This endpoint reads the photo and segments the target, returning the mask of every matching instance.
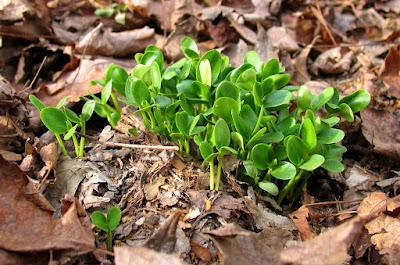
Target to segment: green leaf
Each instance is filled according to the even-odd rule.
[[[305,118],[303,122],[301,130],[301,134],[303,142],[307,145],[308,149],[311,150],[315,148],[317,144],[317,137],[315,129],[313,123],[309,118]]]
[[[244,151],[244,141],[243,137],[240,133],[236,132],[232,132],[231,135],[232,141],[237,145]]]
[[[289,162],[283,161],[284,162],[280,162],[271,172],[271,175],[276,178],[282,180],[289,180],[293,178],[296,174],[296,168],[293,164]]]
[[[199,115],[195,116],[192,120],[191,125],[190,123],[189,134],[191,136],[198,133],[199,132],[198,130],[204,131],[203,130],[206,128],[202,126],[196,127],[196,126],[201,116]]]
[[[302,164],[303,161],[307,159],[308,155],[308,149],[304,142],[298,137],[293,135],[289,136],[288,136],[285,142],[285,146],[287,155],[289,159],[294,165],[298,165]]]
[[[249,105],[244,105],[241,110],[239,114],[233,111],[232,110],[232,115],[233,123],[237,131],[247,139],[249,139],[257,123],[257,116]]]
[[[40,111],[46,107],[46,106],[40,99],[35,96],[31,94],[30,96],[29,94],[29,99],[32,104]]]
[[[71,97],[69,96],[65,96],[57,103],[56,108],[60,109],[60,108],[64,107],[64,106],[69,98]]]
[[[256,166],[254,165],[253,161],[249,160],[245,160],[244,162],[243,160],[243,165],[245,168],[245,174],[253,178],[254,179],[256,179],[258,175],[258,170]]]
[[[208,60],[210,64],[211,68],[211,84],[214,84],[218,79],[221,69],[223,62],[223,60],[219,51],[215,50],[211,50],[207,52],[201,57],[200,62],[206,60]],[[201,71],[200,67],[199,67],[196,72],[196,76],[200,76],[201,75]]]
[[[158,107],[162,109],[166,108],[170,105],[172,104],[172,100],[168,97],[167,96],[163,96],[157,95],[158,96],[154,96],[154,99]]]
[[[81,117],[85,122],[89,120],[91,117],[96,106],[96,102],[93,100],[90,100],[86,101],[82,108]]]
[[[344,166],[343,165],[339,160],[335,159],[326,159],[324,163],[321,166],[325,169],[331,172],[338,173],[342,172],[344,170]]]
[[[273,80],[275,90],[276,89],[280,89],[287,85],[290,81],[291,80],[291,76],[287,74],[277,74],[267,77],[270,78]]]
[[[68,120],[74,123],[78,123],[78,125],[81,121],[79,116],[73,111],[67,108],[66,109],[65,107],[64,112]]]
[[[317,110],[325,104],[331,99],[335,92],[335,89],[332,87],[327,87],[318,97],[314,97],[313,101],[311,105],[311,106],[313,110]]]
[[[114,14],[115,10],[111,7],[106,7],[108,8],[100,8],[95,10],[95,14],[96,16],[105,17],[110,17]]]
[[[248,51],[245,56],[244,59],[244,63],[246,64],[250,64],[254,66],[257,72],[260,71],[262,64],[261,60],[257,52],[253,51]]]
[[[114,19],[115,19],[115,20],[118,24],[125,25],[125,23],[126,13],[124,12],[119,12],[121,13],[117,13]]]
[[[180,47],[184,55],[189,58],[194,59],[198,58],[200,54],[199,50],[195,42],[192,38],[188,37],[184,37],[181,41],[181,43]]]
[[[132,105],[137,105],[141,107],[146,103],[144,102],[150,102],[151,100],[151,96],[146,84],[141,80],[133,77],[129,77],[127,80],[125,91],[128,103]]]
[[[67,132],[68,130],[66,123],[67,121],[65,114],[60,110],[59,109],[50,107],[45,107],[47,108],[43,108],[40,112],[40,117],[44,125],[51,131],[57,134],[62,134]]]
[[[255,145],[257,140],[261,138],[266,131],[268,129],[264,127],[257,131],[258,132],[253,133],[252,137],[251,137],[246,146],[247,149],[252,149],[254,145]]]
[[[178,112],[176,115],[176,125],[179,132],[186,136],[190,136],[190,128],[194,117],[185,112]]]
[[[346,96],[340,100],[340,103],[346,103],[351,108],[354,113],[358,112],[366,108],[370,102],[371,101],[371,97],[369,93],[365,90],[358,90],[350,95]]]
[[[203,159],[206,160],[206,158],[213,154],[213,148],[211,144],[209,142],[203,141],[199,146],[200,153]]]
[[[210,79],[212,78],[211,73],[211,67],[210,62],[206,59],[201,61],[200,61],[199,65],[200,77],[200,81],[204,84],[210,87],[211,85],[212,80]]]
[[[109,231],[113,231],[119,226],[121,219],[121,211],[120,209],[116,207],[113,207],[109,209],[107,215],[107,222],[109,230]]]
[[[241,74],[237,79],[235,83],[239,88],[244,90],[253,91],[256,81],[256,71],[252,68],[250,68],[241,73]]]
[[[313,96],[310,90],[305,86],[301,86],[299,91],[298,92],[297,102],[299,107],[304,110],[305,110],[311,107],[311,103],[313,98]]]
[[[112,86],[116,89],[118,93],[124,96],[125,96],[125,87],[126,81],[128,77],[128,72],[127,74],[126,70],[121,67],[115,66],[110,74],[112,82]]]
[[[340,111],[340,115],[346,119],[347,121],[352,122],[354,121],[354,117],[353,112],[349,105],[345,103],[341,103],[339,106]]]
[[[233,99],[239,102],[240,100],[240,90],[235,84],[230,81],[224,80],[226,81],[223,81],[217,86],[215,94],[215,98],[217,99],[223,97],[228,97]]]
[[[274,157],[273,151],[270,145],[262,143],[261,143],[254,146],[251,151],[250,157],[258,169],[263,170],[267,169],[273,161]]]
[[[308,171],[312,171],[319,167],[320,166],[324,163],[325,159],[322,155],[316,154],[314,154],[310,156],[309,160],[304,163],[299,167],[302,169]]]
[[[74,135],[77,128],[79,124],[77,124],[75,125],[69,129],[67,133],[64,136],[64,140],[68,141],[66,140],[68,140]]]
[[[107,102],[110,96],[111,96],[112,90],[112,81],[111,81],[107,82],[107,83],[103,89],[101,93],[101,100],[103,104],[107,104]]]
[[[109,228],[107,222],[107,220],[105,216],[102,212],[98,211],[94,211],[91,215],[91,220],[94,225],[105,232],[109,232]]]
[[[232,118],[231,111],[235,113],[240,113],[240,103],[237,101],[231,98],[226,97],[222,97],[217,99],[214,103],[213,110],[213,114],[220,117],[229,122],[231,122]]]
[[[161,86],[162,79],[161,78],[161,74],[159,66],[156,62],[153,62],[150,67],[151,78],[153,86],[159,89]]]
[[[269,94],[266,95],[263,100],[263,106],[267,109],[274,109],[278,108],[282,106],[285,106],[289,104],[291,99],[291,94],[289,91],[283,90],[276,90],[278,91],[274,91]]]
[[[229,127],[225,120],[221,119],[219,119],[216,123],[213,131],[212,140],[215,147],[219,150],[223,147],[228,147],[231,141],[231,137]]]
[[[341,160],[342,155],[347,151],[347,148],[339,144],[334,144],[330,145],[325,145],[324,148],[325,148],[324,155],[326,159],[334,159]]]
[[[264,79],[272,75],[278,74],[280,71],[280,65],[278,59],[272,58],[274,59],[271,59],[266,63],[262,66],[262,76]]]
[[[277,196],[279,193],[279,189],[274,183],[266,181],[261,181],[263,182],[259,182],[258,185],[261,189],[267,192],[273,196]]]
[[[319,143],[324,144],[331,144],[336,143],[340,141],[344,138],[345,134],[342,130],[333,128],[329,128],[320,132],[317,137]]]
[[[330,127],[332,127],[337,124],[340,120],[340,118],[334,116],[326,119],[324,119],[321,121],[325,123]]]

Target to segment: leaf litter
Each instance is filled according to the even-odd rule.
[[[71,265],[71,257],[83,264],[178,264],[336,264],[374,261],[374,264],[397,264],[399,258],[399,204],[396,196],[400,187],[398,178],[399,144],[399,71],[398,0],[368,2],[312,1],[133,1],[129,0],[125,25],[119,25],[111,18],[94,16],[94,9],[108,7],[111,1],[53,1],[29,3],[25,1],[14,1],[0,9],[0,33],[3,46],[0,51],[0,153],[8,162],[1,160],[2,219],[20,213],[24,221],[11,220],[12,227],[3,227],[9,237],[0,247],[0,264],[4,259],[11,264],[47,264],[50,259]],[[219,193],[207,191],[208,174],[196,159],[181,159],[171,151],[152,151],[108,146],[104,143],[170,145],[145,130],[143,125],[127,109],[116,131],[109,129],[102,131],[105,124],[97,120],[90,126],[87,157],[82,160],[59,158],[53,138],[41,134],[39,120],[33,108],[26,100],[27,94],[34,93],[47,104],[54,105],[64,96],[70,96],[68,105],[78,104],[79,97],[99,92],[101,87],[89,86],[91,80],[102,78],[109,63],[115,63],[131,70],[133,53],[141,51],[149,44],[156,44],[165,50],[168,59],[172,62],[179,59],[179,40],[186,35],[197,37],[200,49],[218,48],[229,55],[233,64],[238,65],[246,51],[256,49],[264,60],[277,56],[292,75],[294,84],[306,83],[312,91],[318,91],[330,85],[347,94],[363,86],[373,95],[373,104],[359,116],[359,126],[347,128],[348,134],[344,142],[349,151],[345,158],[347,172],[334,176],[318,170],[311,178],[319,185],[310,185],[304,190],[299,204],[281,209],[270,199],[230,176]],[[104,249],[105,235],[91,228],[85,211],[104,210],[117,205],[122,209],[122,223],[115,233],[114,259]],[[29,240],[34,225],[52,232]],[[358,202],[344,203],[351,198],[364,199],[357,210]],[[131,127],[139,128],[137,136],[128,136]],[[80,255],[95,250],[94,238],[99,249],[87,255]],[[326,203],[326,197],[335,200]]]

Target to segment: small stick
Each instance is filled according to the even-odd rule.
[[[124,147],[136,149],[144,149],[159,150],[163,150],[178,151],[179,149],[179,147],[175,146],[171,146],[153,145],[149,145],[131,144],[120,143],[108,142],[99,142],[102,144],[109,147]]]
[[[353,200],[337,201],[333,201],[321,202],[306,204],[304,204],[305,207],[314,206],[324,206],[338,204],[353,203],[360,202],[363,200],[361,199],[356,199],[358,200]]]

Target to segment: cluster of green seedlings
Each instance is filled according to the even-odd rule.
[[[319,95],[313,95],[307,87],[289,85],[290,77],[276,58],[263,63],[255,51],[251,51],[246,54],[242,65],[234,67],[229,64],[229,58],[216,50],[211,50],[201,55],[196,43],[190,38],[186,37],[181,42],[181,49],[185,57],[166,68],[162,51],[154,45],[148,46],[144,52],[135,55],[136,65],[130,73],[113,64],[109,66],[104,80],[97,80],[92,83],[104,86],[100,98],[93,96],[85,104],[94,104],[94,110],[99,116],[107,118],[111,125],[115,126],[121,115],[120,102],[135,106],[146,127],[159,134],[178,143],[180,151],[189,155],[194,144],[204,160],[210,167],[210,190],[219,190],[224,157],[233,155],[242,162],[238,174],[244,180],[259,187],[273,196],[278,196],[278,204],[286,198],[291,201],[296,197],[307,180],[308,173],[320,167],[332,172],[343,172],[342,155],[347,149],[339,143],[344,137],[344,131],[333,127],[343,118],[350,122],[354,121],[354,114],[367,107],[370,101],[370,94],[364,90],[359,90],[340,99],[338,90],[329,86]],[[45,125],[51,130],[50,126],[43,120],[46,108],[41,110],[41,116]],[[80,136],[84,136],[84,126],[77,124],[82,128]],[[63,133],[68,126],[57,133]]]
[[[96,16],[105,17],[110,17],[114,16],[114,20],[118,23],[122,25],[125,25],[126,11],[128,7],[126,3],[122,2],[123,3],[113,3],[109,6],[104,8],[99,8],[95,10],[95,14]]]

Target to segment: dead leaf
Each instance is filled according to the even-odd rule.
[[[211,262],[212,258],[212,256],[209,250],[205,247],[201,245],[195,241],[190,241],[191,249],[198,258],[205,262]]]
[[[379,180],[379,176],[368,170],[367,170],[356,164],[352,168],[348,170],[348,174],[344,174],[346,175],[346,182],[347,186],[351,189],[358,190],[371,190],[372,186]]]
[[[384,61],[384,64],[381,71],[380,76],[387,88],[387,92],[390,97],[394,97],[400,99],[400,89],[398,84],[400,83],[400,47],[392,46]]]
[[[55,168],[57,164],[58,158],[58,145],[54,142],[51,143],[41,148],[39,152],[41,159],[44,163],[45,164],[42,169],[38,172],[38,179],[43,180],[49,179],[48,176],[51,175],[55,176]]]
[[[400,116],[396,110],[394,113],[384,110],[378,110],[371,108],[367,108],[361,112],[362,126],[362,132],[363,134],[370,144],[374,146],[374,150],[379,153],[392,157],[395,159],[400,160],[400,140],[399,136],[400,126]],[[389,126],[382,126],[383,124],[386,125],[391,125]]]
[[[347,51],[339,47],[337,47],[328,50],[320,54],[317,58],[313,64],[311,68],[312,72],[316,75],[318,75],[318,72],[329,74],[341,74],[349,71],[354,54],[352,51]]]
[[[115,265],[157,265],[161,264],[166,265],[185,265],[185,263],[179,259],[176,255],[167,254],[155,251],[147,248],[141,247],[114,247],[115,261]]]
[[[0,157],[0,198],[2,207],[0,209],[0,230],[3,231],[0,240],[0,247],[7,250],[23,252],[28,251],[64,250],[73,251],[75,254],[88,252],[94,249],[94,238],[92,233],[80,220],[78,214],[78,207],[75,202],[71,203],[65,208],[60,219],[54,219],[51,212],[43,210],[26,198],[24,192],[24,188],[28,182],[25,175],[16,165],[8,163],[4,159]]]
[[[292,220],[296,226],[300,233],[301,238],[304,242],[305,241],[309,240],[315,237],[315,234],[310,226],[308,222],[309,214],[309,209],[303,205],[298,209],[294,212],[289,215],[289,216]]]
[[[292,234],[285,230],[277,228],[265,228],[261,233],[256,233],[245,230],[235,224],[231,223],[212,231],[202,232],[210,236],[213,241],[222,255],[222,264],[229,265],[255,265],[276,264],[279,260],[279,253],[283,248],[286,242],[292,238]]]
[[[150,249],[160,252],[167,253],[171,253],[174,251],[177,238],[176,237],[176,231],[179,219],[182,213],[183,212],[175,212],[165,221],[161,225],[146,242],[144,246]]]
[[[278,50],[282,50],[290,52],[294,52],[298,50],[299,48],[298,44],[297,43],[288,33],[284,27],[278,27],[274,26],[269,29],[268,29],[267,33],[268,39],[272,46],[273,47]]]

